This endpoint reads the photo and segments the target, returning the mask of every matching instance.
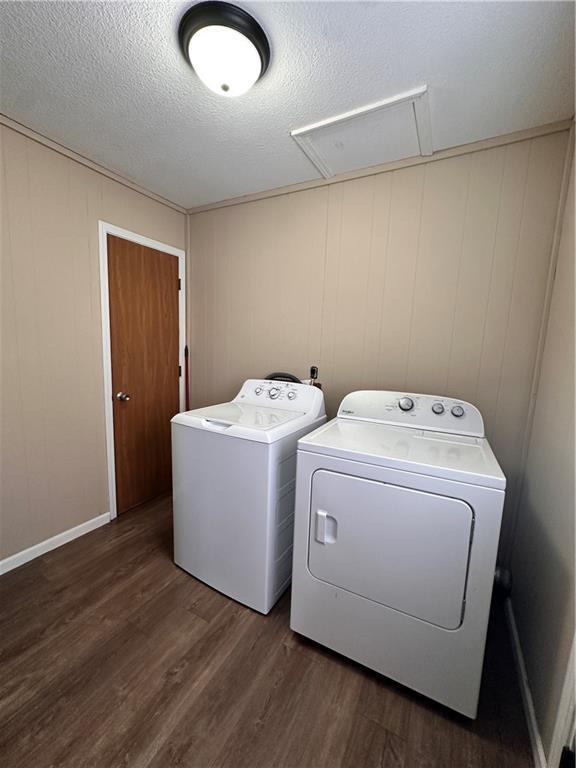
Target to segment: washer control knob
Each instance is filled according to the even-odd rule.
[[[445,412],[444,411],[444,405],[441,403],[437,402],[432,405],[432,410],[434,414],[440,415]]]
[[[414,407],[414,401],[410,397],[404,396],[399,399],[399,407],[401,410],[406,412],[412,410]]]
[[[254,391],[256,395],[260,395],[262,392],[262,388],[261,386],[257,386]]]
[[[459,418],[463,416],[465,412],[463,407],[459,405],[454,405],[451,410],[451,414],[455,417]]]
[[[287,394],[288,399],[290,400],[294,400],[296,397],[296,392],[292,391],[289,391]]]
[[[275,399],[279,397],[280,391],[277,387],[272,387],[269,391],[269,396],[271,399]]]

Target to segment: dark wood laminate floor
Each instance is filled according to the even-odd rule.
[[[171,500],[163,499],[143,507],[0,578],[0,764],[5,768],[89,767],[296,768],[527,768],[531,765],[527,736],[501,608],[495,604],[491,623],[479,717],[474,723],[293,634],[289,628],[289,597],[287,593],[267,618],[236,604],[179,570],[171,561]]]

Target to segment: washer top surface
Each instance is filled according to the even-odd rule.
[[[406,395],[394,392],[355,392],[343,399],[337,418],[299,440],[299,450],[323,454],[461,482],[504,490],[506,485],[506,479],[484,435],[482,418],[476,408],[468,403],[423,395]],[[433,411],[432,406],[441,403],[444,410]],[[412,402],[412,409],[402,410],[408,406]]]
[[[320,418],[325,419],[324,401],[322,391],[309,385],[261,380],[247,380],[233,401],[209,406],[181,413],[173,417],[172,423],[259,442],[271,443],[309,424],[311,429]]]
[[[286,410],[273,407],[259,406],[233,402],[211,405],[181,415],[187,419],[202,420],[208,420],[231,426],[238,425],[255,430],[269,430],[293,420],[305,416],[304,412]]]

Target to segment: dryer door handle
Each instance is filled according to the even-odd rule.
[[[318,509],[316,512],[316,525],[315,538],[319,543],[324,544],[335,543],[337,538],[337,520],[326,511]]]

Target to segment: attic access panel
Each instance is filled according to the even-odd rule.
[[[421,155],[431,155],[433,151],[427,85],[292,131],[291,136],[324,178],[358,169]]]

